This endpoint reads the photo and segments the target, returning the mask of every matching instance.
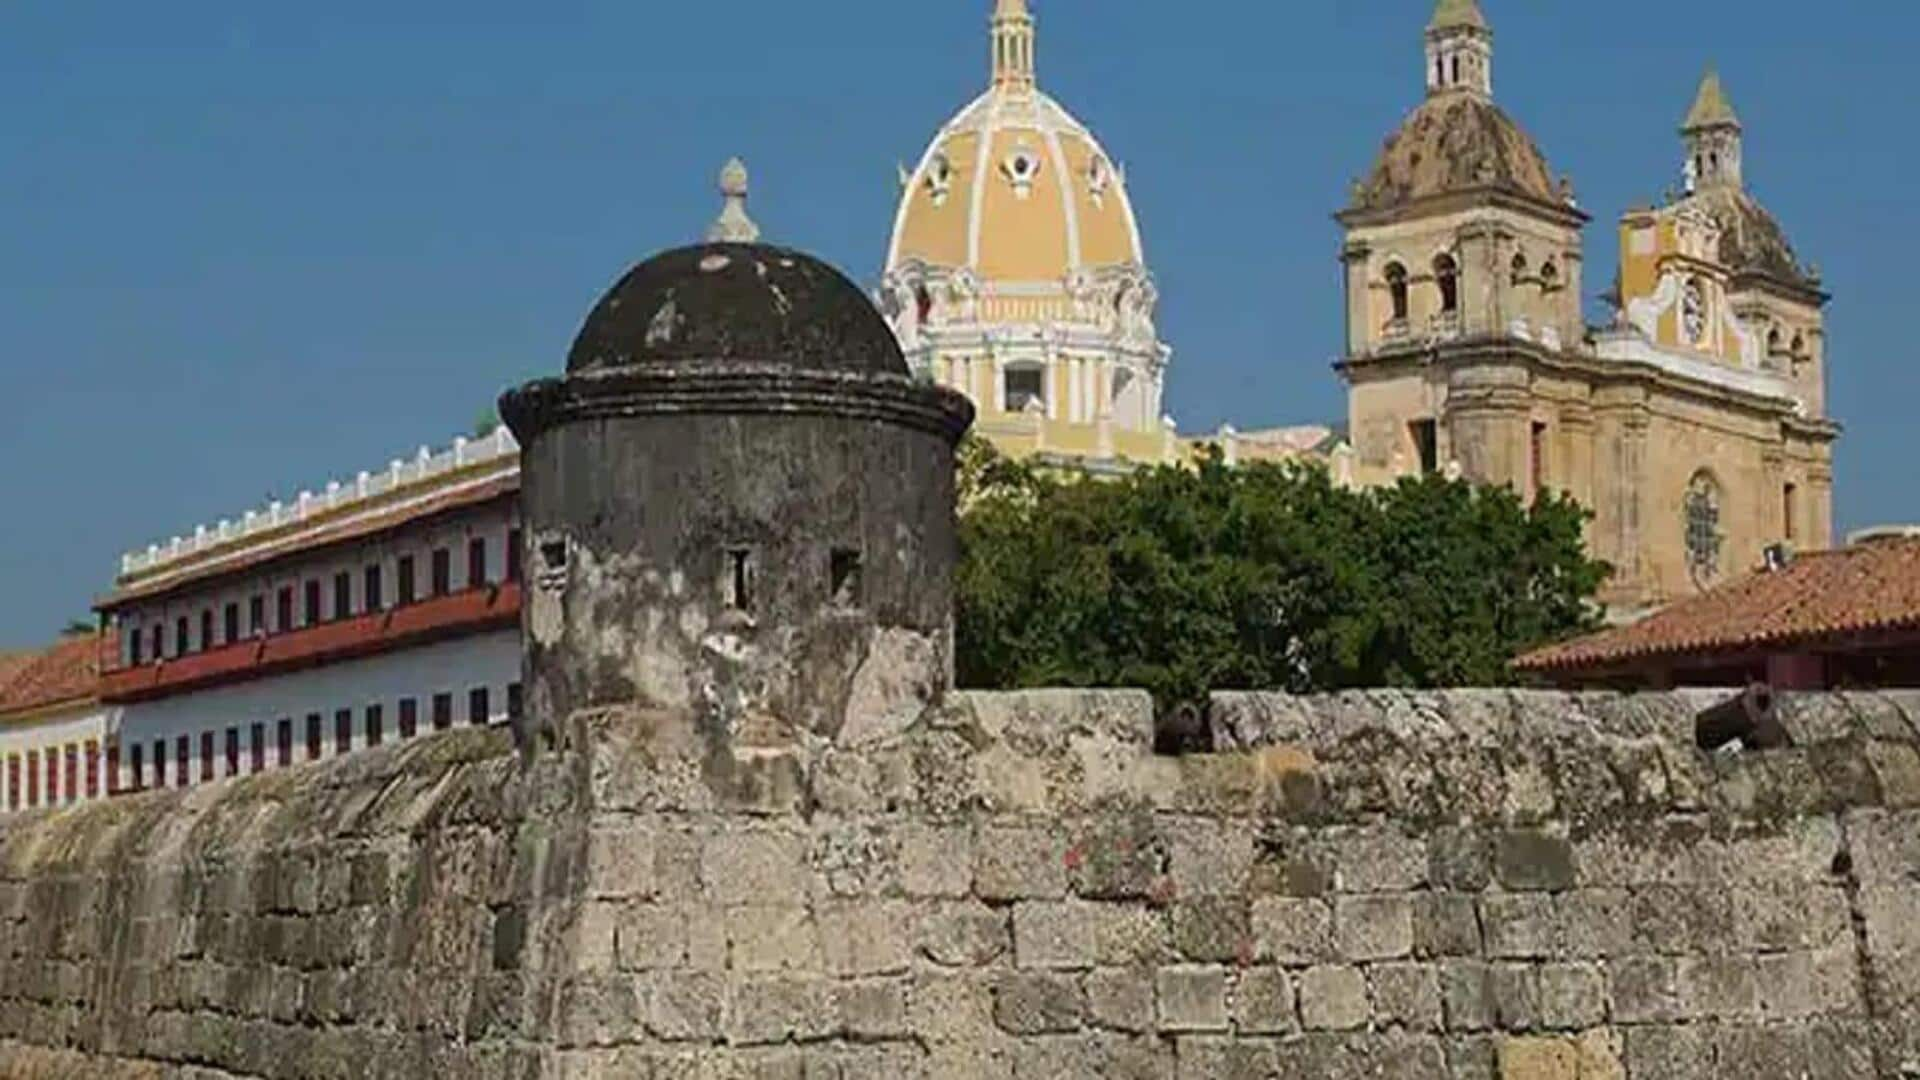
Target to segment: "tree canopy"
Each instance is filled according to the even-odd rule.
[[[1300,692],[1371,686],[1499,685],[1510,681],[1508,662],[1517,652],[1595,627],[1601,612],[1592,599],[1609,568],[1587,557],[1581,538],[1586,512],[1570,500],[1548,494],[1526,505],[1511,491],[1428,477],[1361,492],[1338,488],[1320,467],[1297,464],[1226,465],[1216,452],[1191,467],[1162,466],[1106,482],[1062,478],[998,456],[983,440],[969,439],[960,458],[961,558],[956,580],[957,672],[962,687],[1125,686],[1148,688],[1164,706],[1218,689],[1281,689]]]

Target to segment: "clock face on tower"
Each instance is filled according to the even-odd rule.
[[[1687,281],[1683,296],[1681,316],[1682,328],[1687,342],[1699,346],[1704,340],[1707,326],[1706,313],[1706,300],[1704,290],[1697,279]]]

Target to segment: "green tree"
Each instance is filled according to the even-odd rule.
[[[1114,685],[1147,687],[1164,705],[1219,689],[1277,688],[1299,692],[1363,686],[1487,685],[1508,682],[1507,660],[1519,651],[1596,625],[1599,612],[1591,599],[1608,570],[1585,556],[1581,541],[1584,510],[1555,496],[1525,506],[1512,492],[1427,478],[1360,493],[1337,488],[1320,467],[1259,464],[1228,468],[1216,453],[1190,467],[1146,469],[1107,483],[1053,476],[1002,458],[976,440],[960,453],[961,557],[955,585],[960,684],[980,688]]]

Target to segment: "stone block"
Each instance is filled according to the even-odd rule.
[[[1489,966],[1489,978],[1496,1026],[1506,1031],[1521,1032],[1536,1029],[1540,1023],[1539,981],[1537,969],[1527,964],[1500,963]]]
[[[1642,1025],[1625,1028],[1625,1060],[1629,1077],[1656,1080],[1713,1080],[1718,1076],[1713,1067],[1712,1050],[1709,1038],[1710,1029],[1704,1026]]]
[[[1437,892],[1413,894],[1413,953],[1422,958],[1480,956],[1484,949],[1479,916],[1474,897],[1458,893]]]
[[[1606,1020],[1607,986],[1601,971],[1593,965],[1548,963],[1538,970],[1539,1020],[1543,1027],[1558,1030],[1583,1030],[1601,1025]]]
[[[991,1046],[1001,1035],[994,1016],[998,1005],[998,977],[976,972],[921,972],[910,976],[907,991],[908,1022],[916,1036],[930,1045],[957,1043],[982,1047]]]
[[[1467,827],[1443,827],[1435,831],[1428,844],[1429,878],[1435,887],[1477,893],[1486,888],[1492,879],[1493,842],[1491,836],[1483,830]]]
[[[1003,901],[1027,899],[1062,899],[1067,893],[1066,845],[1057,830],[1014,827],[986,827],[981,830],[974,846],[974,890],[981,899]]]
[[[1438,969],[1445,1025],[1449,1032],[1483,1031],[1494,1027],[1495,1009],[1490,965],[1478,960],[1458,960],[1441,963]]]
[[[1159,1029],[1164,1032],[1224,1031],[1230,1026],[1227,1004],[1228,973],[1226,968],[1215,966],[1181,966],[1160,968],[1155,974],[1155,991]]]
[[[623,970],[647,970],[679,967],[684,963],[687,949],[687,929],[683,913],[677,909],[654,904],[628,904],[620,907],[617,925],[617,964]]]
[[[1175,1042],[1178,1080],[1266,1080],[1281,1074],[1277,1065],[1275,1047],[1269,1042],[1239,1040],[1217,1035],[1185,1035]]]
[[[1076,1031],[1081,1027],[1086,1013],[1085,997],[1078,980],[1070,975],[1028,972],[1008,972],[999,976],[994,984],[993,1017],[999,1028],[1010,1034],[1023,1036]]]
[[[1291,978],[1284,969],[1276,967],[1259,967],[1242,970],[1234,988],[1232,1012],[1235,1029],[1241,1035],[1288,1035],[1299,1031],[1299,1021]]]
[[[1067,853],[1074,892],[1086,898],[1106,900],[1132,900],[1152,897],[1161,876],[1166,846],[1157,833],[1152,816],[1145,811],[1092,818],[1078,834]]]
[[[1200,897],[1175,903],[1169,911],[1170,929],[1175,950],[1188,961],[1209,963],[1250,962],[1254,952],[1247,901],[1242,898],[1216,897]]]
[[[1031,901],[1015,904],[1012,917],[1015,961],[1017,967],[1044,969],[1084,969],[1094,965],[1094,940],[1093,927],[1085,905],[1070,902]]]
[[[1341,896],[1336,901],[1334,918],[1336,947],[1341,958],[1350,962],[1401,958],[1411,954],[1413,946],[1413,906],[1411,897],[1406,895],[1376,895],[1372,896]]]
[[[1821,1009],[1815,987],[1813,954],[1805,951],[1758,956],[1756,960],[1761,1015],[1769,1021],[1800,1020],[1819,1013]]]
[[[1251,828],[1238,822],[1215,820],[1202,822],[1174,820],[1160,823],[1176,898],[1246,895],[1253,862],[1254,842]]]
[[[989,907],[976,901],[962,900],[937,902],[916,908],[914,945],[916,953],[934,964],[945,967],[978,967],[988,965],[1012,950],[1009,909]]]
[[[1678,967],[1679,997],[1692,1017],[1726,1020],[1747,1020],[1757,1017],[1759,1009],[1759,993],[1756,967],[1752,958],[1741,956],[1682,957]]]
[[[803,907],[747,905],[727,909],[724,918],[727,929],[730,969],[744,972],[800,971],[819,970],[821,963],[821,943],[814,921]]]
[[[838,976],[872,976],[905,972],[911,964],[908,924],[909,906],[903,901],[878,900],[874,901],[844,901],[822,905],[814,914],[819,934],[820,952],[826,972]]]
[[[808,841],[801,835],[758,828],[712,835],[702,847],[700,872],[710,900],[723,906],[766,904],[772,902],[797,902],[811,895],[812,876],[808,866]]]
[[[1264,897],[1254,900],[1251,911],[1251,926],[1257,959],[1292,965],[1328,962],[1336,957],[1333,932],[1333,907],[1325,900]]]
[[[1435,1031],[1442,1027],[1444,1017],[1438,969],[1428,964],[1392,963],[1376,965],[1370,969],[1376,1026],[1397,1025],[1408,1031],[1417,1032]]]
[[[886,978],[837,983],[833,988],[841,1029],[847,1038],[858,1041],[871,1041],[908,1038],[912,1033],[907,1012],[908,982],[903,978]]]
[[[1513,959],[1543,958],[1557,953],[1556,912],[1553,896],[1539,893],[1489,894],[1480,900],[1481,922],[1485,937],[1487,955],[1494,958]]]
[[[1621,1062],[1620,1050],[1613,1039],[1603,1032],[1581,1037],[1512,1037],[1502,1040],[1498,1046],[1498,1067],[1500,1080],[1623,1080],[1626,1074]]]
[[[1087,974],[1083,983],[1089,1019],[1095,1026],[1128,1033],[1143,1034],[1153,1030],[1155,1019],[1155,988],[1151,972],[1135,968],[1101,968]]]
[[[1161,909],[1138,904],[1099,903],[1089,906],[1093,926],[1096,963],[1103,966],[1153,966],[1176,961],[1177,956],[1173,948],[1167,917]]]
[[[842,1029],[833,984],[817,977],[749,976],[733,980],[724,1014],[726,1038],[735,1047],[781,1043],[793,1040],[810,1041],[830,1037]]]
[[[971,889],[973,868],[972,833],[968,828],[904,825],[898,831],[900,879],[901,886],[908,896],[952,898],[965,897]]]
[[[586,881],[589,898],[632,900],[650,898],[654,895],[656,851],[654,831],[649,827],[624,821],[595,825],[588,833]]]
[[[1581,888],[1556,897],[1556,915],[1562,945],[1569,956],[1583,958],[1601,958],[1623,955],[1632,951],[1631,894],[1623,888]]]
[[[1390,827],[1367,826],[1329,829],[1321,836],[1321,844],[1332,853],[1336,890],[1349,893],[1404,893],[1427,885],[1430,870],[1428,845],[1425,841]]]
[[[1607,967],[1614,1021],[1627,1024],[1670,1023],[1689,1015],[1680,999],[1679,962],[1665,957],[1629,957],[1615,960]]]
[[[1573,846],[1563,837],[1543,830],[1506,830],[1498,836],[1495,855],[1496,876],[1503,886],[1512,891],[1538,891],[1563,890],[1573,887],[1576,875]]]
[[[727,989],[721,978],[706,973],[674,972],[645,976],[647,1028],[656,1038],[665,1041],[708,1041],[720,1036]]]
[[[1303,1027],[1310,1031],[1345,1031],[1362,1027],[1368,1022],[1371,1010],[1366,981],[1358,968],[1347,966],[1322,966],[1307,969],[1298,975],[1297,991],[1300,1015]]]

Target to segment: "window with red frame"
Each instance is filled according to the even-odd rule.
[[[48,748],[45,755],[46,805],[50,807],[58,806],[60,801],[59,772],[59,753],[57,748]]]
[[[200,777],[202,782],[212,782],[215,778],[216,740],[214,732],[210,730],[201,734],[200,745]]]
[[[264,770],[266,745],[264,723],[252,723],[250,727],[250,772],[258,773]]]
[[[86,769],[86,798],[91,799],[98,798],[100,791],[100,765],[99,744],[97,740],[90,740],[85,743],[84,749]]]
[[[21,801],[21,760],[18,754],[7,756],[8,806],[10,810],[19,810]]]
[[[69,744],[64,748],[65,768],[64,790],[67,794],[67,801],[72,802],[79,798],[79,748],[77,744]]]
[[[30,809],[39,806],[40,783],[39,762],[40,755],[38,751],[29,750],[26,759],[27,781],[26,804]]]

